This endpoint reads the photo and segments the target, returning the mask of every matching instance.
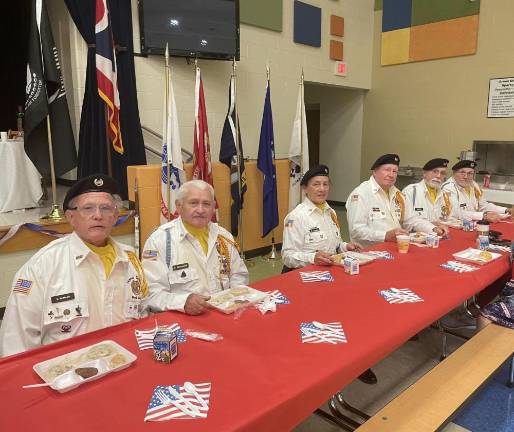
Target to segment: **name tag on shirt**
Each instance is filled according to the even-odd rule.
[[[319,232],[320,231],[319,227],[316,227],[312,228],[308,231],[311,233],[315,232]]]
[[[189,264],[187,263],[180,263],[182,264],[173,265],[172,268],[173,271],[186,269],[189,268]]]
[[[460,208],[465,208],[468,206],[464,203],[462,204],[460,204]]]
[[[74,293],[66,293],[68,294],[63,294],[51,297],[51,303],[53,304],[71,300],[73,300],[76,298],[75,297]]]
[[[371,209],[373,210],[371,211],[376,212],[380,212],[381,211],[380,208],[375,207]]]
[[[415,211],[423,211],[423,208],[415,208]]]

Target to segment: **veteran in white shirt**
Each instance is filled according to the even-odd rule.
[[[319,165],[308,170],[302,178],[300,183],[305,196],[304,200],[284,218],[284,231],[282,251],[282,256],[284,264],[283,272],[311,264],[326,265],[334,264],[332,256],[347,250],[355,250],[360,249],[358,245],[344,242],[341,237],[340,227],[336,212],[328,205],[327,200],[330,188],[329,169],[324,165]]]
[[[427,162],[423,167],[423,178],[420,182],[408,185],[402,191],[406,199],[406,205],[411,213],[430,222],[439,227],[447,234],[448,228],[441,221],[447,220],[451,213],[451,202],[449,193],[441,190],[441,186],[446,179],[447,165],[449,160],[441,158],[435,158]]]
[[[425,220],[414,215],[406,205],[404,196],[400,190],[395,187],[400,160],[397,154],[387,154],[378,158],[371,167],[372,173],[370,179],[363,182],[350,193],[346,203],[348,223],[351,241],[356,242],[364,246],[368,246],[386,241],[396,241],[396,235],[405,234],[412,230],[423,232],[435,232],[443,235],[444,230]]]
[[[178,218],[159,227],[148,239],[145,244],[142,259],[148,282],[150,293],[148,303],[151,311],[176,310],[192,315],[202,314],[208,307],[207,301],[211,294],[234,287],[248,284],[249,278],[248,271],[239,253],[239,247],[229,232],[217,224],[211,222],[215,209],[214,190],[211,185],[201,180],[192,180],[183,184],[178,191],[176,203]]]
[[[0,332],[0,356],[10,355],[140,317],[146,315],[144,300],[149,292],[142,266],[132,248],[115,241],[109,236],[119,214],[118,185],[115,180],[102,174],[96,174],[78,181],[67,193],[63,205],[66,217],[73,229],[72,234],[53,241],[39,251],[19,270],[14,279],[12,292],[8,300]]]
[[[452,211],[451,216],[460,219],[480,220],[484,219],[490,222],[496,222],[511,215],[511,209],[510,209],[490,203],[483,198],[483,193],[478,184],[474,181],[476,162],[468,160],[461,160],[452,167],[453,176],[442,185],[442,190],[450,195]]]

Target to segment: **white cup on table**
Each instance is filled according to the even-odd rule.
[[[8,137],[8,136],[7,132],[2,131],[1,133],[0,131],[0,141],[4,142],[7,141]]]

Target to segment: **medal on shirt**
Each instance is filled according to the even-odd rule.
[[[132,299],[128,300],[127,303],[126,316],[127,318],[138,319],[140,318],[141,302],[141,300],[132,298]]]
[[[133,297],[137,298],[141,298],[142,291],[141,290],[141,282],[139,276],[133,276],[135,277],[131,277],[128,281],[130,284]]]

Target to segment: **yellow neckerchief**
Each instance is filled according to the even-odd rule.
[[[220,263],[220,273],[223,274],[230,275],[231,265],[230,267],[231,259],[229,248],[229,244],[233,245],[239,253],[240,249],[237,242],[229,238],[222,235],[223,234],[218,234],[216,242],[216,246],[219,257]]]
[[[432,204],[435,204],[437,197],[438,191],[439,190],[435,188],[427,185],[428,196]]]
[[[184,221],[182,221],[187,231],[198,240],[206,256],[208,252],[208,246],[209,230],[208,226],[201,228],[197,228],[188,224]]]
[[[134,268],[138,274],[138,281],[131,282],[132,294],[140,298],[144,298],[148,296],[149,293],[148,286],[143,268],[140,261],[135,253],[130,251],[126,251],[127,255]]]
[[[400,224],[403,224],[405,212],[405,202],[403,194],[399,191],[397,191],[395,195],[395,199],[396,203],[400,209],[401,212],[400,217]]]
[[[319,204],[313,203],[316,207],[322,211],[323,211],[327,208],[327,204],[328,203],[324,202]]]
[[[482,194],[481,190],[473,185],[465,188],[464,189],[466,193],[470,198],[472,194],[473,192],[474,194],[476,199],[479,200]]]
[[[104,267],[106,278],[110,275],[111,271],[117,255],[114,247],[110,242],[105,246],[95,246],[89,243],[84,242],[89,249],[99,257]]]
[[[465,193],[470,197],[471,197],[471,194],[473,190],[472,186],[469,186],[464,188]]]

